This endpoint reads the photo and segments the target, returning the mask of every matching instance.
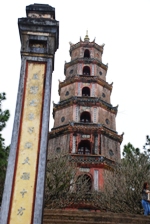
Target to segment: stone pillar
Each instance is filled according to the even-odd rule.
[[[3,196],[1,211],[1,224],[41,224],[43,211],[44,191],[46,160],[49,125],[50,100],[51,98],[51,79],[54,66],[54,56],[55,52],[58,48],[59,22],[55,20],[55,9],[49,5],[37,4],[26,6],[27,18],[20,18],[18,21],[21,43],[21,66],[20,79],[17,100],[11,144],[10,152]]]

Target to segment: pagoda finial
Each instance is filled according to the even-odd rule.
[[[89,41],[88,30],[86,30],[86,35],[84,39],[84,41]]]

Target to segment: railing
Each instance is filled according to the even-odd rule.
[[[100,155],[88,155],[74,154],[70,154],[70,160],[73,162],[81,163],[90,164],[107,164],[109,166],[114,166],[115,164],[116,163],[112,160]]]

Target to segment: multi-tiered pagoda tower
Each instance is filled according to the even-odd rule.
[[[86,175],[92,185],[90,186],[96,190],[100,189],[103,185],[103,171],[115,163],[113,162],[120,160],[120,145],[122,141],[122,135],[118,135],[116,131],[116,124],[115,119],[117,112],[117,107],[113,107],[111,104],[110,99],[112,88],[112,84],[108,84],[106,81],[106,77],[108,66],[102,63],[103,45],[96,44],[95,40],[91,43],[87,34],[82,42],[81,40],[76,44],[70,43],[70,50],[71,62],[65,63],[64,70],[66,78],[63,82],[59,82],[59,88],[60,102],[57,104],[54,103],[53,113],[54,121],[54,126],[49,135],[49,150],[58,152],[67,150],[74,160],[78,165],[80,174]]]

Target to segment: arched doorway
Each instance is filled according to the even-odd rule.
[[[90,141],[86,140],[83,140],[79,143],[78,148],[78,154],[83,154],[87,155],[91,154],[91,146]]]
[[[83,71],[83,75],[88,75],[89,77],[90,73],[90,67],[88,66],[84,66]]]
[[[84,113],[83,111],[80,117],[80,121],[86,123],[92,122],[91,121],[91,117],[90,113],[85,111]]]
[[[90,176],[86,174],[81,174],[83,175],[78,176],[76,183],[76,187],[77,191],[90,192],[92,189],[92,180]]]
[[[84,58],[90,58],[90,52],[87,48],[84,52]]]
[[[82,90],[82,96],[90,96],[90,88],[86,87],[85,86]]]

